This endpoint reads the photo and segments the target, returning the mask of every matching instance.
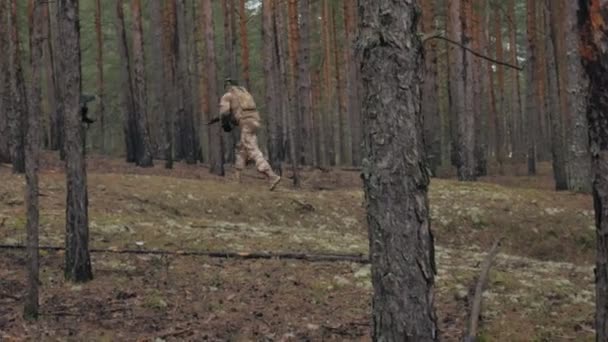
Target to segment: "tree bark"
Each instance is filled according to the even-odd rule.
[[[430,228],[428,198],[427,194],[429,179],[425,163],[422,120],[420,110],[422,57],[420,40],[416,34],[416,6],[414,2],[379,0],[360,0],[359,4],[360,22],[360,34],[357,46],[362,57],[363,105],[362,112],[364,117],[366,161],[363,172],[372,267],[373,299],[373,341],[438,341],[438,335],[436,318],[433,306],[433,293],[435,269],[433,237]]]
[[[300,181],[298,168],[301,161],[301,138],[302,124],[299,118],[299,104],[302,97],[298,92],[296,88],[299,82],[298,63],[298,50],[300,45],[297,0],[289,0],[288,7],[289,26],[288,31],[289,76],[289,99],[290,103],[289,108],[290,112],[288,126],[289,150],[293,173],[293,183],[296,188],[300,186]]]
[[[25,173],[25,133],[27,113],[28,114],[25,84],[21,60],[18,17],[17,16],[17,0],[11,0],[11,6],[9,31],[10,29],[9,60],[10,81],[11,95],[11,109],[9,112],[8,122],[10,131],[10,149],[11,159],[13,166],[13,172],[18,173]]]
[[[165,0],[163,11],[163,75],[163,94],[162,99],[164,115],[163,132],[164,130],[164,146],[163,150],[165,158],[165,168],[170,169],[173,167],[174,149],[174,122],[176,113],[177,101],[177,58],[177,27],[176,0]]]
[[[551,144],[553,172],[556,190],[568,190],[565,155],[566,156],[560,101],[557,60],[557,51],[555,47],[555,42],[557,39],[556,32],[551,23],[552,12],[556,12],[555,3],[551,4],[551,0],[546,0],[543,8],[545,15],[545,30],[547,34],[546,38],[547,54],[546,52],[547,70],[548,112],[551,123]]]
[[[239,0],[239,22],[240,32],[241,54],[241,61],[243,80],[244,84],[247,89],[251,89],[250,72],[250,65],[249,60],[250,58],[248,33],[247,26],[248,18],[246,6],[246,0]]]
[[[208,67],[207,72],[207,91],[210,108],[209,117],[217,117],[219,114],[218,110],[219,102],[218,97],[215,48],[214,26],[213,19],[213,9],[211,5],[211,0],[202,0],[203,24],[205,39],[205,60]],[[222,130],[220,125],[208,125],[208,135],[210,152],[209,161],[211,173],[222,176],[225,174],[224,167],[224,148],[223,143]]]
[[[595,319],[596,341],[608,341],[608,335],[608,204],[608,95],[606,91],[608,87],[608,28],[606,24],[608,20],[608,0],[581,0],[579,9],[577,13],[580,39],[581,39],[580,54],[582,62],[590,81],[587,114],[592,165],[593,194],[596,219],[597,252],[595,273],[596,291],[596,315]]]
[[[523,162],[525,159],[526,152],[523,138],[524,126],[524,117],[521,96],[521,78],[518,70],[512,69],[511,109],[511,113],[513,117],[514,128],[512,133],[513,143],[513,151],[516,161]],[[509,19],[509,36],[510,58],[511,64],[515,65],[519,65],[517,58],[518,54],[517,35],[517,19],[515,16],[515,0],[509,0],[509,7],[508,11]]]
[[[589,145],[588,126],[586,112],[586,105],[588,82],[580,61],[579,46],[579,38],[577,34],[577,14],[579,10],[579,3],[575,1],[564,1],[565,7],[563,12],[565,16],[563,20],[565,36],[566,63],[567,67],[563,72],[567,81],[564,94],[568,106],[566,116],[570,125],[567,125],[567,143],[567,164],[568,190],[589,193],[592,186],[590,181],[591,167],[589,152]],[[563,23],[557,23],[560,27]]]
[[[44,16],[43,0],[36,0],[32,7],[31,48],[31,79],[29,93],[30,100],[28,118],[25,160],[26,166],[26,184],[27,189],[25,199],[27,214],[27,250],[28,270],[27,293],[25,300],[24,313],[25,318],[37,318],[39,311],[39,297],[38,293],[39,273],[39,204],[38,176],[41,129],[42,76],[44,41],[44,27],[45,23]]]
[[[500,65],[496,65],[497,71],[498,101],[496,106],[498,109],[495,118],[495,134],[496,138],[495,145],[495,155],[499,170],[499,175],[504,175],[504,163],[505,159],[506,135],[505,125],[507,113],[505,103],[505,86],[504,67]],[[496,59],[500,61],[504,61],[504,52],[502,34],[502,11],[497,7],[494,12],[494,29],[496,42],[495,46],[496,50]]]
[[[538,74],[537,78],[538,90],[537,94],[538,98],[538,124],[540,141],[537,145],[537,150],[538,160],[543,161],[549,161],[551,152],[550,133],[550,126],[548,116],[548,110],[547,85],[546,40],[544,8],[542,1],[536,1],[536,39],[537,56],[535,69]]]
[[[310,68],[311,68],[310,51],[311,30],[310,25],[310,0],[298,0],[298,10],[300,17],[299,30],[300,36],[297,56],[298,62],[298,78],[297,92],[299,97],[298,106],[298,113],[299,121],[302,122],[302,129],[301,134],[302,138],[303,156],[302,160],[304,164],[312,165],[316,159],[316,144],[313,129],[312,96],[312,90]]]
[[[137,132],[138,128],[135,115],[136,109],[134,83],[132,79],[132,68],[124,17],[123,0],[116,0],[116,15],[117,13],[116,29],[118,36],[118,47],[121,64],[121,86],[122,92],[121,105],[123,113],[123,128],[126,152],[126,162],[136,162],[138,156],[137,149],[138,134]]]
[[[141,0],[132,0],[133,32],[133,85],[135,97],[136,120],[138,137],[137,146],[137,165],[141,167],[152,167],[153,163],[152,146],[150,138],[148,118],[147,91],[147,87],[145,69],[145,59],[142,18],[141,13]]]
[[[11,162],[10,145],[10,135],[9,114],[11,110],[11,103],[10,73],[9,69],[10,61],[10,53],[0,54],[0,141],[0,163],[7,163]],[[0,45],[6,47],[10,46],[10,23],[8,14],[10,13],[9,4],[6,0],[0,3]]]
[[[280,76],[278,70],[279,65],[278,56],[278,41],[275,32],[275,0],[264,0],[262,6],[262,29],[264,52],[264,63],[263,67],[265,76],[267,124],[268,126],[268,145],[270,164],[274,170],[281,170],[281,164],[280,155],[281,147],[281,127],[280,123],[281,117],[281,98],[277,96]]]
[[[46,40],[44,54],[44,62],[46,78],[46,96],[48,109],[49,127],[49,140],[48,147],[52,150],[62,150],[64,136],[63,131],[63,112],[60,108],[59,101],[60,90],[58,88],[56,72],[57,68],[55,58],[54,44],[57,33],[52,24],[52,17],[50,14],[50,2],[43,2],[43,7],[45,27],[45,38]]]
[[[80,105],[81,87],[80,54],[80,42],[78,0],[59,0],[57,9],[59,33],[62,38],[60,48],[61,54],[59,70],[61,71],[63,83],[63,94],[62,99],[65,110],[65,124],[66,138],[65,143],[67,187],[65,272],[65,279],[76,282],[85,282],[93,278],[88,244],[89,240],[88,219],[88,206],[86,161],[84,153],[84,127],[81,120]]]
[[[528,171],[528,175],[536,175],[536,161],[537,127],[538,109],[537,105],[538,97],[537,81],[536,62],[536,9],[534,0],[527,0],[527,40],[528,44],[527,48],[526,73],[526,132],[525,130],[527,149]]]
[[[100,149],[102,153],[106,153],[105,136],[105,95],[104,74],[103,43],[102,20],[102,15],[101,0],[95,0],[95,25],[97,49],[96,63],[97,69],[97,95],[99,99],[97,109],[97,115],[100,127]]]
[[[330,12],[331,46],[333,53],[332,57],[334,69],[332,78],[335,84],[334,88],[335,94],[332,100],[332,111],[336,114],[332,116],[333,125],[334,147],[334,161],[335,165],[350,165],[350,163],[345,163],[345,153],[348,146],[345,144],[347,132],[346,131],[346,114],[344,110],[344,96],[342,84],[342,75],[340,69],[340,50],[337,42],[336,13],[335,6],[330,6]]]
[[[476,88],[475,135],[475,146],[476,176],[487,176],[488,135],[488,115],[493,109],[493,99],[494,95],[490,76],[492,65],[486,61],[477,61],[475,68],[475,79],[474,83]],[[489,55],[489,43],[488,34],[489,12],[486,0],[476,0],[475,5],[479,12],[476,15],[474,12],[476,25],[475,40],[476,48],[484,54]],[[488,77],[483,76],[488,75]]]
[[[343,0],[344,10],[345,43],[346,59],[345,65],[346,69],[345,73],[347,94],[346,111],[349,115],[349,119],[351,126],[351,131],[352,163],[355,167],[361,165],[362,159],[362,144],[363,132],[361,124],[362,120],[360,111],[361,105],[359,93],[359,62],[354,52],[355,50],[354,43],[356,32],[356,2],[347,0]]]
[[[148,15],[150,19],[150,27],[151,33],[148,37],[151,54],[151,67],[154,71],[151,76],[151,83],[149,89],[151,95],[149,104],[150,124],[150,133],[155,157],[164,155],[164,147],[165,143],[164,130],[164,108],[163,104],[164,90],[165,85],[164,80],[164,56],[163,52],[164,6],[162,0],[157,0],[150,2],[148,9]]]
[[[437,79],[438,75],[437,62],[437,40],[430,40],[425,47],[424,66],[424,82],[422,90],[422,114],[424,122],[424,137],[426,154],[430,171],[433,176],[437,176],[437,170],[441,162],[441,118],[439,110],[438,84]],[[436,3],[433,1],[422,1],[422,32],[429,33],[436,31],[435,22],[435,9]]]

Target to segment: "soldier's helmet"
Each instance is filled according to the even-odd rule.
[[[233,79],[229,77],[224,80],[224,87],[227,88],[233,86],[238,86],[237,82]]]

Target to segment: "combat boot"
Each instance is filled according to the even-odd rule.
[[[236,170],[234,174],[234,180],[235,182],[240,184],[241,182],[241,172],[240,170]]]
[[[269,190],[271,191],[275,190],[276,186],[280,183],[281,179],[281,176],[275,174],[271,176],[270,177],[270,186]]]

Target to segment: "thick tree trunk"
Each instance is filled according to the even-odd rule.
[[[7,53],[0,55],[0,163],[8,163],[11,161],[10,146],[9,113],[11,109],[10,69],[9,68],[10,63],[9,59],[11,56]],[[10,13],[8,1],[2,1],[0,4],[0,45],[5,47],[9,46],[10,27],[9,23],[10,23],[8,14]]]
[[[136,120],[138,136],[137,148],[137,165],[141,167],[153,167],[153,160],[152,147],[149,130],[147,96],[147,87],[145,69],[145,59],[144,48],[143,29],[141,11],[141,0],[132,0],[133,30],[133,85],[135,97]]]
[[[32,10],[31,45],[31,78],[29,92],[29,108],[27,128],[26,151],[25,156],[27,189],[25,199],[27,214],[27,248],[28,270],[27,293],[25,300],[24,314],[25,318],[34,318],[38,317],[39,300],[38,296],[39,274],[39,202],[38,177],[41,129],[42,75],[44,43],[44,25],[45,27],[43,0],[36,0]]]
[[[433,237],[430,228],[428,197],[427,192],[429,180],[425,164],[422,119],[420,109],[422,57],[420,40],[416,34],[416,6],[413,2],[381,0],[360,0],[359,6],[361,32],[357,46],[361,49],[360,54],[363,58],[361,72],[364,87],[363,98],[363,109],[365,133],[366,162],[363,172],[372,267],[373,299],[373,341],[438,341],[437,324],[433,306],[433,294],[435,270]]]
[[[464,55],[463,59],[464,63],[463,75],[464,79],[464,92],[465,96],[464,103],[464,111],[459,119],[459,133],[460,141],[459,145],[461,148],[459,152],[460,158],[462,164],[458,170],[460,180],[465,181],[471,181],[476,179],[476,166],[474,150],[475,150],[475,131],[474,86],[473,72],[476,57],[471,54],[464,51],[464,48],[462,51]],[[471,50],[472,44],[473,30],[471,18],[473,9],[472,0],[462,0],[463,9],[460,16],[463,29],[462,44]]]
[[[441,118],[439,110],[438,84],[437,79],[438,75],[437,60],[437,40],[432,40],[425,45],[424,82],[422,90],[422,112],[424,124],[424,137],[427,160],[432,175],[436,177],[438,168],[441,163]],[[422,32],[429,33],[436,31],[435,22],[435,9],[436,3],[433,1],[422,1]]]
[[[537,150],[538,160],[543,161],[549,161],[551,149],[550,136],[550,127],[548,115],[548,109],[547,86],[546,39],[544,9],[544,3],[541,1],[536,1],[536,42],[537,56],[535,69],[538,73],[537,77],[538,91],[538,124],[540,141],[537,145]]]
[[[478,91],[479,100],[478,107],[475,114],[475,150],[476,172],[476,176],[486,176],[488,172],[487,169],[487,161],[489,136],[488,132],[489,128],[489,117],[493,117],[494,105],[494,94],[491,77],[492,73],[492,64],[487,62],[477,63],[476,70],[476,77],[475,85],[480,88]],[[479,8],[479,12],[476,16],[477,20],[476,34],[479,48],[483,54],[488,55],[490,50],[489,41],[489,13],[486,0],[477,0],[475,8]]]
[[[298,11],[297,4],[297,0],[289,0],[288,7],[289,26],[288,31],[289,74],[289,108],[290,112],[289,116],[288,127],[289,150],[293,173],[293,183],[295,187],[299,187],[300,183],[298,167],[301,161],[301,136],[302,124],[300,118],[299,105],[301,97],[296,88],[298,83],[299,74],[298,73],[298,51],[300,42],[299,37]]]
[[[298,106],[298,112],[299,121],[302,122],[302,137],[303,157],[303,163],[309,165],[313,164],[316,159],[316,146],[313,128],[312,95],[311,77],[310,70],[311,66],[310,53],[311,30],[310,25],[311,16],[310,13],[310,0],[298,0],[300,20],[300,37],[298,51],[297,55],[298,59],[298,78],[297,92],[299,97]]]
[[[322,12],[321,16],[322,20],[321,25],[322,32],[323,62],[323,71],[322,75],[323,81],[323,97],[321,109],[319,113],[319,166],[324,167],[329,166],[330,155],[333,150],[333,142],[330,133],[330,117],[333,112],[331,104],[333,100],[333,90],[330,79],[331,71],[331,54],[330,50],[331,46],[330,36],[329,11],[329,7],[328,0],[322,0]]]
[[[567,164],[568,190],[582,192],[591,192],[591,184],[589,180],[591,172],[591,166],[589,152],[589,145],[588,126],[586,112],[586,105],[588,82],[580,61],[579,44],[579,39],[576,28],[579,5],[578,1],[564,1],[565,7],[563,11],[565,15],[564,22],[556,23],[558,26],[565,25],[564,30],[565,34],[566,68],[563,73],[567,81],[567,86],[564,90],[564,94],[567,98],[567,120],[571,125],[567,126]]]
[[[208,101],[210,108],[209,117],[217,117],[219,114],[218,110],[219,102],[218,98],[216,65],[214,28],[213,17],[213,9],[211,4],[211,0],[202,0],[203,23],[205,42],[205,63],[208,67],[207,72],[207,87]],[[211,173],[222,176],[225,174],[224,167],[224,148],[223,143],[222,130],[220,125],[215,124],[207,126],[210,152],[209,161]]]
[[[103,44],[102,15],[101,0],[95,0],[95,25],[97,49],[96,63],[97,69],[97,95],[99,99],[97,109],[97,115],[100,127],[100,149],[102,153],[106,153],[105,134],[105,94],[104,75]]]
[[[54,47],[55,38],[57,34],[56,29],[53,29],[52,20],[53,16],[50,15],[50,2],[43,2],[43,6],[45,29],[44,33],[46,41],[44,52],[44,62],[46,81],[46,95],[48,111],[47,115],[49,123],[48,141],[48,147],[52,150],[62,150],[64,136],[63,131],[63,117],[62,110],[60,110],[59,99],[60,90],[58,88],[56,73],[56,67]]]
[[[526,74],[526,129],[525,133],[527,146],[528,172],[529,175],[536,175],[536,150],[537,140],[536,138],[538,134],[537,129],[538,108],[537,104],[538,94],[537,84],[536,59],[536,15],[535,0],[527,0],[527,40],[528,44],[527,49]]]
[[[335,114],[330,118],[333,122],[334,150],[334,165],[341,165],[345,164],[345,151],[349,146],[345,145],[346,137],[346,114],[344,110],[344,96],[342,84],[342,75],[340,69],[340,50],[337,41],[336,14],[335,6],[331,6],[330,9],[331,49],[333,50],[332,58],[334,69],[332,78],[335,83],[334,90],[334,94],[332,101],[332,110]]]
[[[179,95],[177,99],[178,103],[178,124],[179,150],[178,157],[185,159],[188,164],[195,164],[197,151],[194,126],[193,107],[193,89],[190,76],[189,65],[191,54],[190,32],[187,23],[187,18],[188,14],[184,0],[177,0],[177,28],[178,50],[177,58],[178,68],[178,75]]]
[[[134,83],[132,80],[132,70],[126,31],[123,4],[123,0],[116,0],[116,15],[117,13],[116,29],[118,36],[118,47],[121,64],[121,86],[122,92],[121,105],[123,113],[123,128],[126,152],[126,162],[136,162],[138,156],[137,152],[138,130],[135,114],[136,111]]]
[[[11,159],[13,166],[13,172],[18,173],[25,173],[25,133],[27,113],[28,113],[24,76],[22,66],[20,50],[19,28],[17,12],[17,0],[11,0],[10,22],[9,29],[11,33],[9,47],[9,62],[11,97],[11,109],[9,113],[8,121],[10,133],[10,149]]]
[[[587,113],[592,164],[593,195],[596,218],[597,253],[595,273],[596,291],[596,316],[595,321],[596,341],[608,341],[608,209],[608,95],[606,91],[608,87],[608,25],[608,0],[581,0],[578,14],[581,44],[580,50],[583,64],[590,82]]]
[[[65,124],[66,138],[65,142],[67,187],[65,274],[66,279],[77,282],[84,282],[93,279],[88,243],[89,241],[87,180],[84,139],[84,127],[81,120],[80,107],[81,85],[80,56],[80,42],[78,0],[59,0],[57,11],[59,27],[59,33],[62,38],[60,48],[61,54],[59,69],[62,75],[64,88],[62,99],[65,110]]]
[[[268,145],[270,164],[275,171],[280,171],[281,167],[281,123],[281,98],[277,96],[278,92],[280,74],[277,69],[279,68],[277,40],[275,26],[275,0],[264,0],[262,7],[262,26],[264,53],[264,67],[266,94],[266,104],[268,135]]]
[[[546,58],[547,64],[547,78],[548,106],[549,116],[551,123],[551,140],[552,164],[556,190],[568,190],[565,157],[566,154],[560,101],[557,60],[557,51],[555,47],[555,43],[557,36],[554,28],[552,29],[550,21],[552,17],[550,12],[556,10],[555,4],[551,4],[551,0],[546,0],[543,8],[545,15],[545,31],[548,33],[545,39],[547,48]]]

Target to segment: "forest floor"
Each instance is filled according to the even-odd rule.
[[[83,285],[63,282],[61,250],[41,252],[41,317],[36,324],[21,319],[25,281],[25,252],[18,250],[0,250],[0,341],[42,341],[369,341],[370,330],[371,283],[369,265],[347,262],[316,262],[284,259],[262,260],[227,259],[196,256],[139,254],[91,253],[95,280]],[[593,341],[594,298],[593,266],[595,242],[594,219],[591,196],[552,191],[550,169],[545,165],[537,177],[513,176],[489,177],[475,183],[461,183],[448,179],[432,179],[429,193],[437,259],[436,306],[443,341],[459,341],[467,322],[468,300],[485,253],[500,235],[505,238],[491,273],[484,299],[481,335],[484,341]],[[89,211],[91,248],[114,250],[135,249],[180,251],[281,252],[367,254],[368,246],[361,183],[358,172],[309,170],[303,173],[303,190],[294,190],[286,179],[275,192],[266,191],[266,182],[250,169],[240,186],[225,178],[210,176],[204,167],[177,164],[175,170],[164,170],[160,162],[153,169],[138,169],[119,160],[94,156],[89,158]],[[62,246],[64,242],[65,182],[61,162],[46,154],[41,176],[41,245]],[[23,195],[24,177],[11,174],[9,166],[0,164],[0,244],[22,244],[25,240]]]

